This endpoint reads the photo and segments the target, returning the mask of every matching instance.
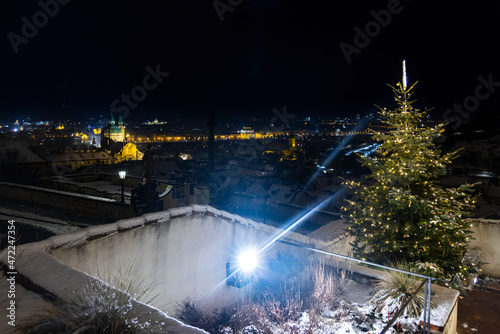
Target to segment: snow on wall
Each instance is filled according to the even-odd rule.
[[[452,334],[455,334],[456,330],[456,308],[459,292],[456,290],[435,285],[432,286],[433,298],[433,302],[437,306],[431,309],[431,324],[434,329]],[[442,330],[446,328],[446,331]],[[423,318],[421,317],[421,322]]]
[[[120,231],[132,228],[139,228],[145,224],[147,220],[142,217],[133,218],[106,225],[95,226],[73,233],[58,235],[39,242],[16,246],[16,257],[15,268],[17,272],[17,282],[28,280],[30,287],[34,287],[42,293],[47,293],[61,299],[71,299],[73,292],[90,285],[90,280],[96,280],[97,275],[93,277],[75,268],[79,266],[71,266],[63,263],[47,252],[54,248],[63,250],[78,249],[83,245],[91,243],[87,240],[105,240]],[[137,311],[147,317],[141,321],[164,323],[164,328],[168,333],[189,334],[202,334],[207,332],[184,324],[169,316],[165,313],[140,301],[135,306]],[[18,321],[23,319],[23,315],[27,318],[38,310],[32,301],[42,298],[35,293],[18,293],[16,297],[16,304],[19,309],[17,315]],[[8,266],[8,253],[6,249],[0,253],[0,266]],[[9,299],[0,300],[1,307],[8,305]],[[92,257],[87,261],[95,265]],[[25,291],[18,284],[18,291]],[[45,303],[37,303],[41,305],[49,305]]]
[[[149,214],[132,219],[121,220],[111,224],[84,230],[89,232],[84,242],[78,244],[71,238],[60,241],[65,245],[74,244],[72,248],[56,248],[53,243],[51,254],[63,262],[92,275],[103,274],[111,280],[127,271],[134,272],[135,277],[151,286],[150,296],[160,296],[151,304],[165,311],[176,311],[180,302],[188,300],[195,302],[202,308],[210,309],[233,304],[248,292],[249,286],[241,289],[226,285],[226,263],[235,263],[235,255],[246,247],[262,247],[282,231],[271,226],[255,222],[208,206],[193,205]],[[289,232],[284,236],[284,240],[299,244],[304,244],[314,247],[327,245],[327,242],[320,242],[294,232]],[[266,261],[273,257],[277,252],[285,250],[299,257],[304,253],[295,247],[283,244],[277,244],[265,254]],[[109,236],[97,239],[91,235],[103,236],[102,229],[106,229]],[[126,229],[128,233],[115,233]]]
[[[17,281],[21,276],[28,280],[45,294],[52,295],[65,300],[72,300],[72,294],[86,286],[91,286],[91,280],[97,279],[62,263],[50,254],[39,250],[52,243],[46,242],[40,242],[46,245],[40,245],[43,247],[31,247],[28,245],[25,247],[19,247],[18,255],[16,259]],[[134,306],[139,313],[148,318],[138,320],[144,322],[153,322],[164,323],[164,328],[168,333],[191,334],[201,334],[206,332],[201,330],[184,324],[175,319],[168,316],[163,312],[143,303],[139,302]],[[31,304],[34,297],[30,294],[24,293],[16,296],[16,302],[19,307]],[[1,253],[0,263],[6,264],[6,251]],[[72,239],[60,238],[63,244]],[[34,308],[30,313],[35,312]],[[3,306],[5,301],[1,301]],[[123,293],[118,290],[117,293]]]

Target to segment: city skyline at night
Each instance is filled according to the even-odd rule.
[[[393,102],[385,84],[399,80],[401,60],[407,60],[409,82],[420,81],[416,88],[421,109],[436,107],[430,114],[437,120],[469,119],[496,109],[500,94],[495,93],[500,81],[497,49],[494,44],[495,20],[499,12],[498,4],[485,0],[473,4],[429,4],[417,1],[380,1],[368,4],[343,4],[334,6],[296,1],[237,1],[230,4],[224,1],[159,3],[148,1],[139,6],[131,4],[49,0],[24,4],[8,1],[2,3],[3,62],[1,66],[0,117],[12,120],[24,115],[40,119],[63,119],[84,115],[91,118],[106,115],[112,109],[133,120],[158,117],[166,119],[182,116],[203,116],[208,108],[215,108],[220,119],[244,116],[268,117],[273,109],[286,105],[290,112],[301,116],[326,117],[364,115],[377,111],[373,104],[391,107]],[[455,104],[470,104],[466,109],[456,109]],[[471,100],[477,90],[484,99]],[[487,81],[488,87],[476,88]]]
[[[0,4],[0,226],[0,306],[4,311],[0,332],[45,333],[170,332],[190,334],[405,332],[410,333],[494,333],[499,310],[500,272],[500,49],[497,44],[500,3],[493,0],[431,2],[420,0],[332,1],[277,0],[114,1],[78,0],[2,0]]]

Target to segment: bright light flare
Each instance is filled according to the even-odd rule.
[[[239,269],[240,269],[244,272],[249,272],[256,268],[258,265],[258,254],[256,250],[254,249],[249,249],[239,254],[237,258],[238,264]]]

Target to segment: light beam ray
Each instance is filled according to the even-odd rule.
[[[313,214],[325,206],[325,204],[343,194],[346,190],[345,189],[329,196],[313,208],[310,210],[300,215],[294,220],[282,231],[274,237],[271,237],[269,241],[262,246],[256,253],[259,255],[275,243],[285,235]],[[348,143],[352,139],[353,135],[345,137],[341,142],[325,161],[323,165],[329,164]],[[231,278],[242,271],[241,267],[237,267],[234,271],[223,280],[217,286],[212,289],[211,293],[224,284]],[[352,132],[357,132],[367,123],[367,118],[365,117],[353,128]],[[303,192],[317,176],[319,172],[318,170],[312,177],[302,191]]]
[[[291,223],[290,223],[288,227],[272,238],[256,251],[257,256],[260,254],[275,243],[287,233],[289,232],[315,212],[321,209],[330,199],[338,195],[336,194],[329,196],[315,207],[301,215],[300,217]],[[235,270],[216,286],[212,289],[212,293],[214,291],[222,285],[227,282],[227,280],[231,278],[242,271],[242,268],[238,266]]]
[[[257,254],[259,254],[268,248],[287,233],[289,232],[298,225],[314,213],[324,207],[326,203],[327,203],[339,195],[339,193],[334,194],[329,196],[313,208],[307,212],[306,212],[301,216],[293,222],[285,229],[283,231],[273,238],[268,242],[261,248],[260,249]]]
[[[322,166],[328,166],[331,162],[339,153],[351,140],[355,135],[351,135],[344,137],[344,138],[341,142],[333,151],[323,163]],[[351,132],[353,133],[357,132],[363,127],[364,127],[368,119],[367,117],[363,117],[363,119],[353,128]],[[317,170],[311,178],[303,189],[302,192],[309,188],[310,184],[316,179],[318,175],[321,171]]]

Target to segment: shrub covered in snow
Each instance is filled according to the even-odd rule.
[[[87,284],[77,291],[73,291],[70,298],[58,299],[51,308],[38,312],[15,328],[16,332],[29,334],[50,333],[76,333],[80,334],[95,333],[108,333],[112,334],[129,333],[164,333],[164,322],[148,320],[148,315],[143,313],[144,308],[138,307],[137,299],[145,295],[149,288],[140,283],[125,279],[121,276],[117,276],[113,281],[114,287],[96,279],[89,279]]]
[[[211,333],[234,334],[297,334],[328,333],[331,325],[342,320],[341,315],[346,304],[341,301],[340,294],[349,281],[347,271],[337,270],[316,262],[303,263],[289,255],[279,253],[277,262],[270,264],[271,269],[278,275],[273,282],[262,280],[255,283],[252,296],[232,309],[215,310],[211,315],[203,314],[190,302],[183,303],[179,316],[180,320],[193,326],[201,328]]]

